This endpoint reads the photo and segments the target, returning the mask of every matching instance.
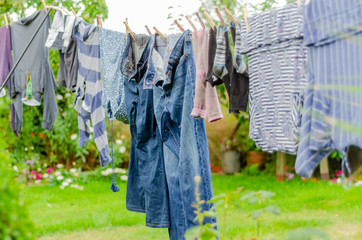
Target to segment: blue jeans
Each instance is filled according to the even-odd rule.
[[[168,195],[163,154],[163,147],[154,112],[153,95],[152,83],[155,74],[153,70],[149,68],[149,63],[152,46],[152,39],[144,35],[135,35],[136,41],[131,40],[129,36],[126,45],[121,65],[122,73],[126,78],[124,83],[126,106],[132,138],[131,139],[131,147],[129,173],[127,187],[126,206],[128,210],[138,212],[146,213],[146,225],[150,227],[163,228],[170,228]]]
[[[158,76],[154,83],[154,109],[163,144],[163,148],[169,198],[171,223],[171,227],[169,231],[171,240],[183,239],[186,230],[196,225],[194,209],[191,205],[195,202],[195,184],[194,177],[200,174],[201,178],[200,188],[201,200],[209,201],[213,196],[211,181],[211,175],[207,140],[204,119],[197,119],[190,116],[193,106],[193,102],[195,91],[195,64],[193,55],[192,42],[190,31],[186,31],[180,36],[169,35],[167,46],[164,43],[162,39],[157,36],[154,42],[152,57],[153,68],[157,69]],[[216,223],[216,218],[207,218],[204,223]],[[213,204],[204,204],[204,210],[210,210]]]

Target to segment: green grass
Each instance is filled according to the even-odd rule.
[[[126,182],[119,182],[120,192],[114,193],[109,190],[110,182],[100,181],[93,181],[85,185],[83,191],[72,189],[62,190],[56,187],[37,186],[27,187],[23,193],[23,197],[28,201],[29,213],[36,226],[39,239],[88,239],[168,239],[167,229],[154,229],[145,227],[145,218],[143,214],[131,212],[125,209]],[[244,190],[268,190],[277,194],[265,204],[277,204],[282,212],[280,216],[265,214],[261,220],[260,239],[286,239],[287,233],[292,229],[300,227],[317,227],[327,232],[333,239],[354,240],[362,240],[362,220],[361,207],[362,187],[354,187],[347,190],[338,185],[331,185],[327,182],[305,182],[298,180],[280,183],[276,182],[273,177],[262,176],[258,177],[242,176],[213,176],[213,184],[215,195],[232,191],[239,187],[244,187]],[[240,211],[229,207],[217,209],[219,232],[227,239],[248,239],[256,237],[256,224],[249,216],[256,207],[244,203]]]

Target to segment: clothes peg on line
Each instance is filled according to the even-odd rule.
[[[221,22],[222,27],[225,27],[225,22],[221,14],[221,12],[220,12],[218,7],[215,7],[216,12]]]
[[[100,26],[102,29],[102,20],[101,16],[97,15],[96,16],[97,26],[97,30]]]
[[[123,22],[125,25],[128,32],[131,36],[134,41],[135,39],[134,34],[133,33],[129,27],[128,23],[128,19],[126,17],[126,21]]]
[[[8,20],[6,14],[2,14],[4,15],[5,25],[7,30],[9,25],[8,23]]]
[[[297,5],[299,9],[301,5],[301,1],[303,0],[297,0]]]
[[[73,7],[70,7],[71,10],[75,18],[76,16],[77,18],[77,15]]]
[[[245,24],[246,28],[246,32],[249,32],[248,18],[247,13],[246,7],[244,4],[242,7],[242,10],[244,17]]]
[[[46,1],[42,0],[42,2],[45,12],[47,12],[47,7],[48,7],[45,2]]]
[[[10,14],[11,13],[7,13],[8,19],[10,21],[10,25],[13,26],[13,20]]]
[[[198,21],[199,21],[202,28],[205,29],[206,27],[206,26],[203,21],[199,13],[200,12],[195,12],[196,17],[197,15]]]
[[[185,31],[178,21],[175,19],[174,21],[175,23],[181,31],[182,32],[184,32]]]
[[[230,11],[227,9],[225,5],[222,7],[226,14],[230,20],[235,25],[236,24],[236,20],[235,19],[232,15]]]
[[[305,5],[307,5],[312,1],[310,0],[306,0],[305,3]]]
[[[205,8],[202,8],[202,11],[206,18],[212,28],[215,28],[215,24],[209,15]]]
[[[156,32],[159,36],[160,35],[163,40],[167,43],[167,41],[163,34],[154,26],[153,28]]]
[[[146,24],[145,27],[147,31],[150,36],[152,35],[152,33]]]
[[[187,16],[184,17],[188,20],[188,21],[191,26],[195,32],[197,32],[197,28],[195,26],[192,22],[190,18]]]

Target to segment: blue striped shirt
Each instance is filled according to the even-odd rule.
[[[337,150],[345,154],[348,146],[353,145],[362,148],[362,70],[361,66],[362,58],[362,32],[361,28],[362,22],[362,0],[312,0],[304,10],[304,44],[308,46],[309,58],[308,86],[305,96],[300,141],[295,167],[298,174],[303,176],[310,177],[321,160],[333,150]]]
[[[91,120],[94,129],[93,134],[94,140],[99,151],[100,156],[101,166],[104,166],[111,162],[111,157],[110,159],[105,120],[105,112],[102,103],[102,92],[101,69],[100,54],[99,33],[94,25],[87,23],[79,17],[76,21],[74,29],[74,36],[77,41],[79,66],[77,87],[75,101],[75,108],[78,112],[79,144],[83,147],[90,136],[91,131],[90,122]]]

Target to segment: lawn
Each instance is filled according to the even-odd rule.
[[[110,181],[92,181],[85,185],[83,191],[75,189],[68,189],[62,190],[58,187],[36,186],[26,187],[22,195],[28,203],[30,216],[35,223],[39,239],[75,239],[79,240],[104,239],[168,239],[167,229],[153,229],[145,227],[143,214],[131,212],[125,209],[126,183],[119,181],[120,192],[114,193],[109,190]],[[213,176],[213,184],[215,195],[232,191],[239,187],[248,190],[268,190],[277,194],[266,203],[278,205],[281,211],[281,215],[277,216],[270,214],[263,215],[260,226],[260,239],[285,239],[289,230],[301,227],[318,227],[326,232],[335,239],[352,240],[362,240],[362,218],[361,207],[362,187],[354,187],[346,189],[342,186],[325,182],[318,182],[295,180],[280,183],[275,181],[274,177],[260,176]],[[256,237],[256,224],[249,216],[257,206],[250,206],[245,201],[240,211],[230,207],[217,209],[219,231],[225,239],[248,239]]]

